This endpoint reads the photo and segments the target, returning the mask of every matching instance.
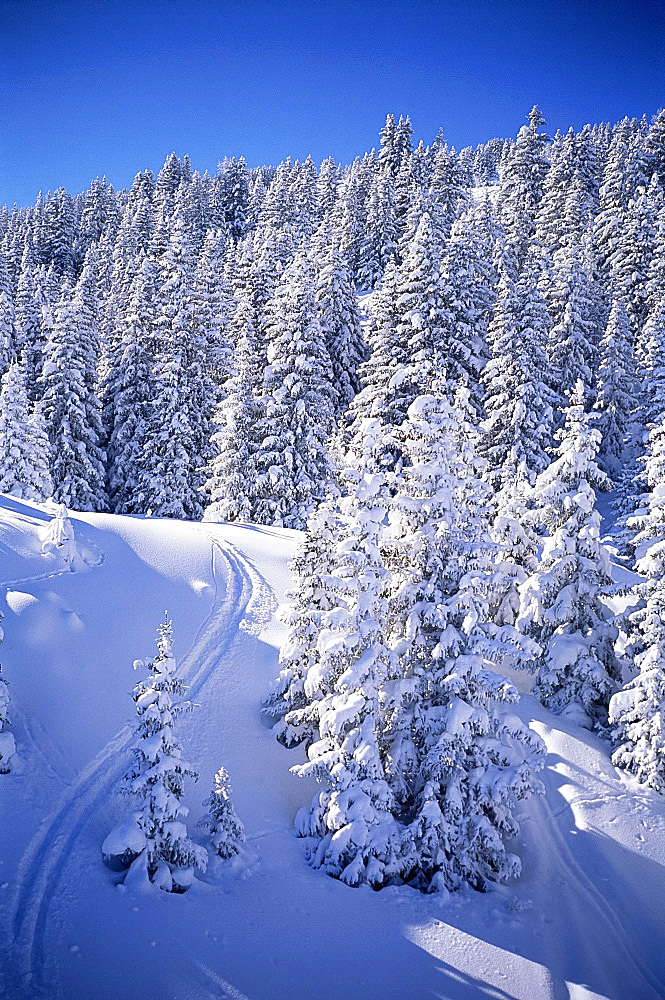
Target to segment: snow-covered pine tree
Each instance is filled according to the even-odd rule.
[[[635,588],[637,607],[628,617],[628,637],[627,650],[639,672],[610,701],[610,722],[614,724],[613,735],[618,745],[613,756],[614,765],[628,769],[641,781],[661,792],[665,792],[665,730],[663,726],[663,707],[665,700],[665,401],[661,390],[657,395],[657,402],[660,406],[660,419],[654,418],[649,436],[644,476],[648,493],[644,499],[649,502],[628,523],[635,533],[632,543],[635,554],[635,570],[647,579]]]
[[[15,300],[15,340],[17,356],[21,358],[25,370],[28,395],[31,400],[38,399],[38,381],[43,365],[43,352],[45,345],[45,320],[44,311],[47,306],[39,272],[35,262],[32,246],[27,241],[23,253]]]
[[[539,519],[548,529],[538,567],[521,586],[521,603],[517,627],[541,644],[542,652],[533,665],[537,673],[534,689],[546,706],[588,727],[594,724],[605,726],[610,698],[615,692],[621,675],[613,646],[618,633],[599,597],[611,586],[610,555],[600,540],[600,516],[595,507],[594,486],[607,488],[607,478],[594,461],[600,442],[600,433],[592,424],[593,416],[585,410],[585,387],[578,379],[566,410],[564,428],[556,433],[560,441],[556,459],[537,477],[533,497],[537,501]]]
[[[81,266],[90,247],[94,244],[99,244],[104,237],[114,237],[119,223],[119,210],[113,187],[107,183],[105,176],[101,180],[97,177],[92,181],[90,186],[83,198],[83,206],[76,230],[74,249],[74,258],[77,266]]]
[[[244,826],[237,816],[230,798],[231,787],[228,773],[224,767],[220,767],[214,778],[214,783],[210,797],[202,803],[209,811],[198,824],[208,831],[210,844],[215,854],[225,861],[239,853],[241,846],[244,841]]]
[[[307,518],[316,504],[322,500],[330,488],[331,468],[328,451],[328,443],[333,426],[333,403],[332,370],[316,308],[314,271],[309,254],[304,250],[299,252],[284,274],[268,309],[268,365],[265,370],[263,390],[265,413],[258,429],[259,442],[256,454],[257,482],[253,519],[260,523],[304,529]]]
[[[341,170],[332,157],[327,157],[321,164],[317,181],[317,216],[322,221],[330,221],[337,203],[341,176]]]
[[[4,255],[0,251],[0,376],[2,376],[16,356],[14,325],[15,317],[15,310],[13,292],[11,279]]]
[[[549,138],[543,130],[546,123],[538,107],[534,106],[528,116],[529,125],[521,128],[515,143],[510,149],[501,170],[501,182],[499,196],[499,218],[505,233],[506,252],[504,256],[504,273],[515,279],[528,255],[528,245],[535,229],[536,215],[543,193],[544,183],[549,167],[546,151]]]
[[[63,277],[70,281],[74,278],[74,257],[75,211],[73,198],[63,187],[59,187],[45,202],[41,217],[38,237],[42,263],[52,269],[54,278],[58,284]]]
[[[224,160],[218,169],[220,196],[219,206],[223,211],[223,220],[230,238],[236,242],[243,238],[250,223],[250,178],[245,159],[241,156],[237,159],[233,157]]]
[[[308,706],[293,713],[305,712],[318,728],[318,738],[309,745],[307,762],[292,769],[301,776],[314,776],[323,786],[310,807],[301,809],[296,818],[296,831],[308,840],[308,857],[312,865],[352,885],[367,883],[377,888],[393,879],[400,872],[398,827],[394,818],[395,798],[385,778],[380,741],[380,692],[386,680],[394,675],[395,659],[386,644],[386,589],[388,576],[380,555],[379,542],[386,513],[384,476],[348,472],[347,485],[348,495],[339,501],[337,517],[340,528],[335,542],[332,569],[323,582],[332,607],[323,613],[316,643],[318,655],[304,680]]]
[[[322,225],[313,240],[313,251],[319,264],[317,276],[316,302],[318,315],[332,367],[335,412],[338,417],[345,411],[360,387],[358,369],[368,354],[362,333],[355,289],[349,268],[345,263],[335,241],[331,227],[328,223]]]
[[[588,239],[584,238],[580,244],[564,248],[555,254],[555,294],[560,304],[561,319],[550,331],[549,353],[551,370],[551,389],[559,395],[559,406],[555,416],[558,426],[562,424],[567,394],[571,392],[579,378],[593,393],[597,371],[598,344],[601,331],[601,312],[597,287],[594,281],[593,259],[594,251]]]
[[[546,348],[549,325],[549,316],[537,286],[537,270],[535,265],[526,261],[515,288],[509,277],[501,279],[498,298],[489,330],[491,356],[482,374],[486,414],[478,447],[487,464],[484,475],[494,490],[492,501],[492,536],[497,547],[495,558],[502,571],[500,590],[494,619],[499,623],[514,624],[519,606],[517,588],[535,568],[535,558],[539,542],[530,512],[530,496],[535,477],[549,465],[547,449],[551,436],[553,394],[544,381],[547,364]]]
[[[344,176],[340,185],[339,196],[333,215],[333,221],[338,238],[341,253],[351,272],[353,279],[357,280],[363,262],[362,251],[366,222],[367,189],[376,168],[375,161],[365,157],[362,161],[358,156]]]
[[[399,804],[401,876],[422,890],[453,889],[465,881],[480,890],[490,881],[500,881],[520,873],[519,859],[506,851],[504,840],[519,830],[513,813],[516,803],[541,788],[536,776],[544,746],[505,706],[518,702],[517,690],[495,669],[514,664],[534,649],[511,627],[500,628],[491,623],[488,595],[492,590],[492,547],[474,443],[475,434],[467,418],[468,392],[462,389],[454,407],[437,389],[431,394],[419,396],[410,407],[403,431],[409,462],[397,478],[397,491],[390,510],[390,529],[385,544],[385,562],[392,572],[388,622],[390,645],[400,664],[397,674],[385,681],[381,694],[384,721],[380,741],[385,750],[387,776]]]
[[[412,240],[405,249],[404,260],[395,273],[390,265],[386,270],[381,290],[376,294],[370,339],[371,355],[361,370],[363,388],[351,406],[350,449],[349,461],[357,466],[360,455],[368,456],[364,441],[365,423],[368,419],[380,419],[384,429],[382,437],[376,436],[378,449],[372,460],[372,468],[399,470],[403,461],[398,432],[410,404],[436,374],[439,354],[447,345],[441,343],[444,305],[438,240],[429,213],[422,216]]]
[[[372,289],[381,278],[389,261],[398,259],[398,232],[396,216],[394,183],[386,171],[381,170],[375,173],[367,208],[367,217],[365,234],[361,241],[359,252],[360,261],[358,279],[361,289]]]
[[[480,443],[481,453],[488,463],[487,477],[497,492],[514,481],[520,468],[524,469],[526,480],[531,482],[549,463],[547,451],[551,433],[553,394],[544,381],[548,363],[546,348],[549,331],[549,318],[544,301],[537,288],[537,269],[527,261],[516,285],[507,276],[501,279],[496,306],[489,326],[488,337],[491,355],[482,373],[486,417]]]
[[[615,481],[620,477],[624,464],[622,460],[631,412],[635,404],[634,382],[635,362],[629,320],[625,304],[620,297],[613,301],[605,334],[599,345],[600,362],[597,379],[598,389],[594,408],[599,411],[598,428],[601,434],[601,443],[598,458],[600,467]]]
[[[454,149],[449,149],[446,142],[436,147],[433,158],[432,174],[430,179],[429,190],[431,204],[429,209],[441,240],[445,241],[450,234],[451,228],[467,203],[468,193],[463,169]]]
[[[202,410],[203,400],[209,401],[210,397],[203,372],[199,337],[192,338],[192,296],[193,264],[190,246],[182,213],[179,209],[173,217],[167,247],[160,260],[155,302],[156,306],[155,326],[158,348],[153,364],[152,398],[147,411],[147,438],[150,446],[144,450],[145,463],[138,486],[145,507],[153,516],[198,519],[203,512],[200,488],[203,484],[205,459],[201,451],[209,439],[209,413]]]
[[[177,666],[173,651],[172,623],[167,618],[158,628],[158,656],[149,661],[135,661],[134,667],[148,669],[149,677],[135,685],[133,695],[139,719],[133,751],[135,760],[125,776],[122,792],[134,798],[137,808],[136,824],[145,841],[145,846],[133,863],[127,877],[138,882],[144,879],[167,891],[182,891],[190,885],[194,869],[205,870],[207,862],[206,850],[190,841],[185,820],[189,811],[182,802],[186,778],[198,779],[198,775],[182,757],[182,748],[175,734],[177,718],[192,707],[184,700],[185,686],[177,676]]]
[[[399,329],[400,311],[398,307],[397,270],[391,261],[386,268],[380,287],[374,294],[371,314],[368,328],[369,356],[360,369],[361,390],[351,403],[348,416],[348,431],[344,434],[348,464],[371,471],[390,470],[398,465],[400,454],[399,444],[395,436],[395,428],[401,424],[404,414],[400,408],[399,380],[408,360],[408,346],[403,335],[404,328]],[[374,435],[375,452],[368,451],[366,444],[367,421],[379,422],[382,431]]]
[[[13,494],[24,499],[40,501],[47,499],[53,492],[49,471],[49,448],[39,411],[31,419],[22,368],[15,361],[2,378],[0,394],[0,492]]]
[[[7,681],[1,674],[1,666],[0,668],[0,774],[7,774],[11,770],[10,761],[16,750],[14,736],[5,729],[9,722],[9,694]],[[3,634],[2,628],[0,626],[0,643],[2,642]],[[3,615],[0,612],[0,621]]]
[[[123,311],[117,346],[113,356],[113,364],[108,373],[106,383],[107,412],[113,416],[108,447],[108,477],[111,505],[115,513],[146,513],[148,504],[141,487],[150,461],[150,443],[148,421],[154,390],[152,378],[152,367],[156,351],[156,299],[157,272],[151,257],[142,252],[137,272],[130,286],[129,300]]]
[[[660,792],[665,794],[665,730],[663,726],[663,706],[665,702],[665,595],[663,587],[662,558],[658,554],[654,560],[662,574],[654,579],[654,586],[649,594],[646,605],[639,614],[640,641],[642,648],[634,661],[639,670],[638,674],[610,699],[609,719],[613,727],[613,738],[618,745],[612,756],[612,763],[633,773],[638,780]],[[640,562],[643,568],[653,573],[652,560],[643,556]]]
[[[194,306],[192,317],[193,331],[197,336],[197,348],[203,351],[205,375],[212,395],[206,406],[211,411],[219,400],[221,387],[232,373],[232,348],[230,332],[230,322],[237,304],[224,272],[226,241],[224,231],[219,230],[208,230],[194,274],[192,294]]]
[[[43,373],[40,382],[42,397],[41,406],[51,443],[52,475],[55,499],[76,510],[103,510],[106,506],[103,437],[100,402],[97,393],[97,369],[100,350],[94,260],[90,256],[73,291],[66,284],[55,311],[55,321],[45,348]]]
[[[282,618],[289,631],[280,651],[280,672],[264,704],[264,715],[273,725],[273,731],[279,742],[288,748],[304,743],[306,747],[312,743],[318,730],[317,706],[310,708],[310,701],[330,693],[331,689],[318,670],[319,654],[317,639],[322,626],[322,613],[331,611],[336,605],[335,593],[328,590],[327,579],[334,568],[335,548],[339,538],[336,501],[327,501],[317,507],[308,520],[306,533],[301,546],[289,567],[295,580],[293,589],[289,594],[292,604]]]
[[[451,382],[461,381],[469,388],[472,403],[478,412],[482,412],[484,391],[480,383],[480,375],[488,356],[487,333],[491,315],[496,300],[498,275],[493,262],[497,236],[492,205],[487,197],[477,205],[472,205],[451,227],[449,239],[443,244],[441,254],[441,272],[443,299],[442,327],[438,343],[438,350]]]
[[[232,321],[232,333],[237,335],[235,362],[237,373],[223,385],[224,396],[212,421],[219,428],[212,434],[211,443],[214,453],[208,465],[208,478],[204,487],[209,500],[203,516],[203,521],[247,521],[251,519],[257,479],[255,453],[257,448],[256,431],[264,411],[258,397],[260,374],[258,370],[256,339],[253,320],[253,310],[248,299],[243,297],[239,302]]]
[[[31,477],[28,485],[34,494],[33,499],[40,501],[50,498],[53,494],[53,484],[50,472],[51,457],[49,441],[46,424],[42,411],[41,404],[37,403],[34,407],[29,419],[28,426],[32,457],[31,466]]]

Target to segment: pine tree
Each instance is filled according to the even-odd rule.
[[[134,762],[125,776],[123,793],[134,797],[138,807],[137,825],[145,840],[145,848],[132,864],[132,879],[137,872],[146,873],[152,883],[167,891],[181,891],[189,885],[193,869],[205,870],[207,859],[206,851],[189,840],[185,820],[189,810],[182,804],[185,778],[197,780],[198,775],[182,757],[182,749],[176,738],[175,728],[178,717],[192,707],[183,698],[185,687],[177,676],[177,666],[173,653],[172,625],[168,618],[158,627],[158,656],[152,661],[135,661],[135,668],[147,668],[150,677],[135,684],[133,695],[139,719],[134,750]]]
[[[218,172],[213,184],[213,203],[218,215],[217,226],[224,225],[230,238],[236,242],[243,238],[248,228],[250,212],[249,172],[244,158],[231,157],[223,160],[218,167]]]
[[[601,434],[601,443],[599,453],[599,466],[614,480],[618,480],[623,468],[622,459],[631,411],[636,400],[633,391],[635,362],[631,342],[629,319],[623,300],[618,298],[613,302],[605,334],[599,345],[600,363],[598,374],[598,390],[595,407],[599,412],[598,428]]]
[[[372,289],[381,278],[389,261],[398,259],[398,231],[396,217],[395,195],[393,182],[383,170],[375,174],[367,207],[367,217],[365,234],[361,241],[359,252],[360,260],[358,274],[358,282],[363,289]]]
[[[74,259],[75,213],[74,202],[71,196],[64,188],[60,187],[49,197],[44,205],[38,237],[41,262],[51,269],[58,284],[62,278],[73,280],[75,275]]]
[[[478,412],[482,412],[484,392],[479,379],[489,354],[487,342],[488,328],[497,293],[498,274],[493,261],[497,236],[493,210],[490,201],[486,199],[475,206],[470,207],[461,218],[453,223],[449,238],[441,249],[441,274],[443,297],[442,327],[438,343],[438,350],[450,381],[460,381],[468,387],[472,402]]]
[[[42,411],[41,404],[36,404],[29,418],[28,425],[28,432],[31,448],[31,475],[27,485],[33,493],[33,499],[40,501],[48,499],[53,495],[53,484],[50,472],[51,459],[50,446],[46,424]]]
[[[211,411],[219,400],[221,386],[231,376],[232,360],[232,347],[229,328],[236,302],[224,272],[226,241],[222,230],[211,230],[207,232],[194,275],[192,297],[194,307],[192,317],[193,334],[196,338],[194,349],[203,352],[205,380],[211,397],[204,405]]]
[[[78,265],[82,264],[92,244],[99,244],[105,236],[115,236],[120,219],[118,207],[112,185],[108,184],[105,176],[101,180],[97,177],[92,182],[84,197],[83,206],[78,224],[74,250],[74,257]]]
[[[338,417],[344,412],[359,389],[358,369],[366,357],[367,352],[361,328],[356,294],[349,269],[333,239],[333,234],[329,225],[322,225],[313,244],[313,252],[321,263],[318,270],[316,296],[317,312],[332,367],[335,412]]]
[[[345,436],[347,447],[347,462],[355,467],[364,468],[368,471],[390,470],[399,467],[401,452],[395,430],[401,423],[408,407],[403,405],[399,375],[406,367],[409,359],[408,344],[404,335],[406,327],[400,326],[401,312],[398,306],[398,273],[392,261],[387,267],[380,287],[374,294],[368,332],[370,355],[360,368],[361,390],[351,403],[348,419],[348,430]],[[375,447],[372,451],[367,448],[368,421],[376,428],[372,440]]]
[[[31,244],[26,242],[22,257],[15,301],[15,344],[17,356],[21,358],[26,375],[27,389],[30,400],[35,401],[39,396],[38,381],[43,365],[43,353],[46,341],[46,315],[48,306],[42,286],[41,277],[36,265]]]
[[[314,741],[317,730],[316,702],[309,703],[317,691],[322,696],[324,682],[318,671],[319,655],[317,640],[323,621],[323,613],[331,611],[336,599],[327,586],[329,574],[334,570],[335,548],[339,538],[335,501],[325,501],[310,516],[302,543],[290,565],[294,581],[294,588],[288,595],[293,605],[284,613],[283,620],[288,629],[288,634],[280,650],[280,673],[264,703],[264,715],[273,725],[273,731],[279,742],[288,748],[303,743],[306,748]]]
[[[220,767],[214,778],[214,785],[209,799],[205,800],[204,807],[208,807],[209,812],[198,824],[208,831],[211,846],[216,855],[225,861],[239,852],[244,839],[244,829],[234,810],[230,797],[231,787],[228,773],[224,767]]]
[[[257,431],[264,410],[258,397],[259,377],[256,353],[256,340],[253,321],[253,311],[247,299],[242,298],[238,304],[232,323],[232,330],[239,335],[236,352],[237,374],[223,385],[224,397],[212,422],[219,428],[213,433],[211,441],[214,453],[208,465],[208,477],[204,490],[210,499],[203,516],[203,521],[250,521],[257,488],[256,450],[258,446]]]
[[[566,248],[555,256],[555,266],[558,273],[557,277],[561,319],[550,331],[549,355],[552,372],[551,376],[551,388],[559,394],[559,412],[557,416],[557,425],[562,421],[566,396],[580,379],[590,388],[594,387],[600,330],[601,312],[594,277],[591,257],[592,249],[588,240],[583,240],[580,246]]]
[[[6,679],[0,674],[0,774],[7,774],[11,770],[10,763],[12,757],[16,751],[14,736],[5,729],[9,722],[9,698],[8,685]],[[3,631],[0,626],[0,642],[2,641],[3,635]],[[0,620],[2,616],[0,612]]]
[[[261,523],[302,529],[312,508],[326,495],[331,477],[328,444],[333,425],[332,386],[332,371],[321,328],[316,313],[314,276],[311,261],[303,250],[286,271],[269,306],[268,349],[268,366],[265,371],[263,388],[265,415],[258,429],[260,441],[256,454],[257,490],[253,519]]]
[[[665,792],[665,744],[662,720],[662,708],[665,697],[665,646],[663,585],[665,564],[665,409],[663,392],[656,391],[656,401],[661,413],[652,422],[645,465],[646,504],[628,523],[635,533],[632,542],[635,554],[635,569],[646,579],[633,590],[638,607],[627,617],[627,651],[639,672],[610,701],[610,721],[613,725],[613,736],[618,745],[613,756],[614,765],[628,769],[641,781],[661,792]]]
[[[549,464],[547,452],[552,414],[553,394],[543,381],[548,365],[546,349],[549,330],[549,319],[542,296],[538,293],[536,268],[526,264],[516,286],[507,277],[500,282],[498,299],[488,332],[491,356],[482,373],[486,414],[480,451],[489,463],[488,478],[498,492],[506,484],[514,483],[519,472],[529,483]]]
[[[508,277],[500,281],[499,296],[489,330],[491,357],[482,373],[486,416],[479,445],[480,454],[488,461],[484,477],[494,489],[492,525],[492,537],[497,547],[495,559],[502,572],[501,594],[495,613],[495,621],[513,625],[519,606],[518,587],[535,567],[535,557],[539,542],[530,512],[531,492],[535,479],[549,464],[547,449],[551,436],[553,394],[544,381],[547,364],[546,348],[549,320],[544,301],[537,288],[535,267],[527,261],[515,288]]]
[[[380,453],[375,456],[374,468],[399,469],[403,461],[397,430],[405,418],[408,407],[435,375],[440,364],[447,360],[442,334],[444,305],[439,246],[430,216],[425,212],[406,251],[404,259],[397,271],[387,269],[382,287],[374,301],[374,315],[370,337],[371,355],[361,370],[363,389],[352,405],[351,456],[366,454],[363,440],[366,419],[379,419],[384,427],[383,443],[379,443]],[[350,459],[357,465],[357,456]]]
[[[612,763],[633,773],[638,780],[660,792],[665,794],[665,737],[662,721],[665,696],[665,602],[661,576],[659,577],[640,616],[640,636],[643,649],[636,659],[636,665],[639,669],[638,675],[611,698],[608,717],[613,725],[613,738],[618,745],[612,756]]]
[[[537,640],[543,650],[534,665],[538,673],[534,689],[546,706],[585,725],[606,725],[609,701],[617,687],[619,668],[613,645],[618,633],[600,600],[602,594],[611,584],[609,552],[600,541],[600,516],[596,510],[593,486],[607,488],[607,479],[595,463],[601,435],[593,426],[591,415],[585,411],[585,391],[582,382],[578,381],[565,414],[565,427],[556,434],[561,442],[556,460],[536,479],[534,495],[538,502],[540,518],[548,528],[549,535],[544,541],[539,567],[521,586],[521,604],[517,627]]]
[[[160,260],[155,302],[156,308],[155,323],[158,347],[153,364],[152,396],[147,415],[147,432],[148,448],[144,450],[145,463],[139,485],[145,507],[153,516],[198,519],[203,512],[200,489],[204,481],[205,449],[209,440],[209,388],[203,375],[200,336],[192,337],[192,295],[193,265],[189,241],[182,216],[179,212],[174,216],[166,251]]]
[[[152,368],[157,350],[156,305],[155,297],[158,277],[152,260],[142,253],[138,271],[131,285],[127,307],[123,309],[120,336],[106,382],[107,413],[112,420],[108,450],[108,473],[109,491],[112,508],[115,513],[146,513],[148,502],[142,488],[150,463],[151,442],[148,422],[154,390]]]
[[[48,469],[49,455],[48,442],[38,413],[31,420],[22,369],[15,362],[3,376],[0,394],[0,492],[13,494],[24,499],[41,501],[52,495],[52,485]]]
[[[353,886],[365,882],[378,888],[399,873],[397,825],[394,819],[394,797],[385,778],[379,738],[380,690],[394,669],[394,658],[385,641],[387,575],[379,551],[379,540],[386,511],[382,475],[351,475],[347,482],[350,495],[340,501],[336,514],[341,528],[334,549],[333,569],[324,581],[332,609],[323,613],[317,642],[318,656],[305,681],[309,704],[306,710],[318,729],[318,739],[309,746],[307,762],[292,769],[301,776],[314,776],[323,786],[310,807],[301,809],[296,818],[297,834],[308,838],[308,857],[312,865]]]
[[[76,510],[104,510],[105,504],[103,433],[101,419],[101,406],[97,392],[97,367],[99,355],[99,331],[93,262],[85,265],[73,292],[66,285],[56,308],[54,325],[45,349],[45,361],[41,379],[42,401],[41,405],[51,444],[52,474],[55,499]]]
[[[499,216],[505,232],[506,250],[504,257],[504,270],[514,281],[528,255],[528,245],[535,229],[537,211],[543,194],[544,184],[549,167],[549,163],[545,151],[549,138],[542,129],[546,124],[538,107],[534,106],[528,116],[530,125],[522,127],[502,169],[499,199]]]
[[[445,240],[449,235],[453,224],[459,217],[467,203],[468,193],[463,169],[454,150],[450,150],[445,143],[438,147],[434,154],[432,174],[429,187],[431,202],[429,209],[441,239]]]
[[[304,741],[309,761],[292,769],[301,776],[312,775],[324,786],[309,808],[298,813],[296,831],[307,838],[310,863],[351,884],[368,883],[376,888],[404,880],[422,889],[451,888],[466,880],[477,887],[518,872],[519,860],[505,853],[502,837],[516,832],[511,806],[539,786],[535,776],[541,744],[513,717],[502,718],[492,705],[518,699],[512,685],[488,668],[490,663],[513,662],[525,649],[515,630],[493,627],[486,614],[491,545],[485,529],[475,460],[469,446],[468,395],[463,392],[456,412],[443,395],[418,397],[403,429],[410,460],[398,480],[397,497],[384,475],[345,472],[346,495],[315,515],[299,562],[297,604],[289,618],[290,632],[282,654],[283,669],[268,702],[267,714],[278,721],[277,736],[287,747]],[[454,746],[461,748],[451,777],[443,772]]]
[[[3,255],[0,251],[0,376],[6,372],[16,355],[14,333],[15,311],[11,278]]]
[[[501,706],[518,702],[517,690],[494,668],[513,666],[533,648],[514,629],[492,625],[488,596],[493,591],[492,547],[474,447],[474,434],[466,412],[468,393],[462,390],[454,407],[441,392],[420,396],[411,405],[403,431],[410,460],[401,474],[391,512],[385,559],[392,573],[389,607],[389,643],[399,658],[399,677],[385,684],[382,700],[386,720],[380,740],[386,748],[389,779],[399,803],[404,828],[401,840],[401,864],[411,883],[424,890],[457,888],[463,881],[483,890],[488,881],[501,881],[520,873],[519,859],[505,850],[504,838],[515,836],[518,826],[513,813],[516,803],[541,788],[536,776],[544,748],[523,723],[503,712]]]

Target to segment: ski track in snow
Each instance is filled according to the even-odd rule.
[[[28,847],[19,865],[17,890],[11,917],[11,939],[13,943],[15,996],[47,1000],[62,995],[56,984],[56,970],[48,966],[44,944],[48,919],[67,860],[88,819],[94,814],[126,771],[128,752],[133,739],[134,727],[127,724],[111,739],[65,790],[56,808],[44,822]],[[211,611],[200,627],[188,652],[181,658],[179,675],[188,688],[188,698],[195,698],[234,642],[238,629],[246,627],[245,612],[260,619],[262,583],[255,571],[229,542],[222,544],[206,530],[211,543],[212,576],[215,587],[215,595]],[[225,580],[224,598],[219,600],[220,577]],[[258,615],[251,607],[258,601]]]
[[[582,943],[587,943],[589,926],[588,922],[589,908],[595,912],[599,924],[604,924],[608,929],[608,939],[613,940],[617,953],[626,956],[626,968],[633,967],[635,971],[635,997],[647,995],[652,989],[657,997],[665,997],[665,980],[659,980],[634,951],[630,943],[630,936],[616,911],[608,906],[605,898],[577,861],[560,826],[560,818],[565,815],[569,816],[574,806],[587,802],[597,805],[598,799],[575,799],[562,808],[554,811],[550,803],[557,798],[557,786],[546,789],[545,795],[537,798],[537,807],[543,815],[538,827],[539,831],[549,831],[549,837],[539,843],[543,856],[551,850],[559,857],[562,871],[567,871],[575,887],[574,900],[583,896],[588,902],[588,907],[575,907],[569,911],[570,923],[578,925],[579,931],[577,938]],[[541,779],[548,785],[548,769]],[[547,870],[547,865],[540,864],[541,870]]]

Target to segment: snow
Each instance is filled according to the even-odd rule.
[[[466,891],[425,896],[409,888],[355,889],[309,868],[292,827],[298,807],[307,806],[318,786],[289,772],[304,756],[279,745],[262,721],[261,702],[278,672],[277,653],[284,630],[277,614],[291,580],[287,566],[301,535],[285,529],[70,513],[77,545],[98,556],[83,572],[56,566],[41,553],[41,540],[53,510],[12,498],[0,497],[0,551],[5,639],[0,654],[9,689],[11,729],[18,747],[11,774],[0,776],[0,996],[5,1000],[51,999],[139,1000],[226,998],[230,1000],[404,1000],[410,998],[536,1000],[657,1000],[665,995],[662,900],[665,896],[665,799],[613,768],[608,744],[525,695],[512,708],[546,743],[545,795],[530,798],[521,808],[519,842],[508,847],[522,859],[522,878],[485,894]],[[101,845],[128,812],[128,800],[114,793],[126,768],[135,718],[133,661],[154,655],[155,629],[166,609],[174,624],[175,658],[196,708],[178,722],[184,755],[202,776],[186,795],[189,834],[203,845],[207,835],[196,828],[215,773],[223,764],[231,778],[233,805],[245,828],[246,843],[230,862],[213,857],[185,895],[147,891],[139,857],[125,883],[102,863]]]

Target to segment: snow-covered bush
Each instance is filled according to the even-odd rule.
[[[204,805],[209,811],[207,815],[202,818],[198,825],[208,830],[211,847],[218,856],[225,860],[238,853],[244,840],[244,828],[237,816],[230,798],[231,787],[228,773],[224,767],[220,767],[214,778],[214,785],[209,799],[205,800]]]
[[[136,811],[129,814],[115,826],[105,839],[102,845],[102,855],[104,862],[112,871],[125,871],[146,847],[146,838],[139,824],[141,813]]]
[[[9,763],[16,750],[14,738],[12,734],[3,729],[8,722],[9,700],[9,695],[7,681],[0,675],[0,774],[7,774],[10,770]],[[0,630],[0,642],[2,641],[3,633],[2,627]]]
[[[57,507],[55,515],[49,523],[42,544],[42,554],[47,555],[53,555],[68,567],[71,571],[75,571],[77,559],[79,555],[73,527],[68,515],[66,504],[61,504]]]

